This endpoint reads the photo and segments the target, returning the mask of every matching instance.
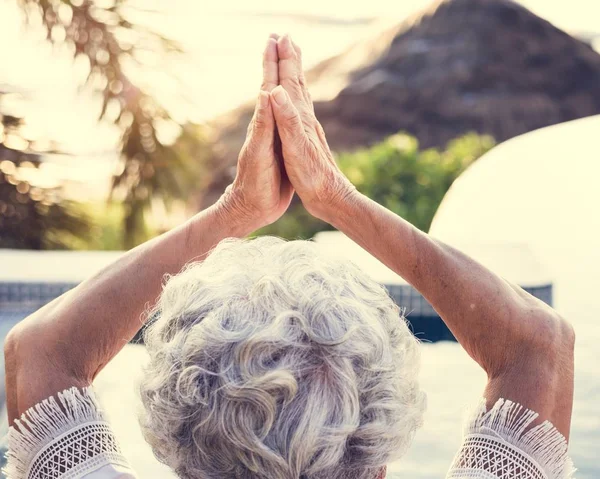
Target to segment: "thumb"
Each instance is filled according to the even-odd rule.
[[[256,106],[253,122],[253,127],[259,137],[268,137],[267,132],[273,132],[275,126],[272,108],[269,99],[269,94],[265,91],[260,91],[259,97]]]
[[[273,147],[275,126],[273,113],[268,92],[261,91],[258,98],[253,118],[249,126],[246,143],[247,147],[255,153],[265,151]]]
[[[286,90],[280,85],[275,88],[271,93],[271,102],[275,119],[279,133],[284,149],[290,148],[302,141],[305,135],[304,127],[299,112],[293,104]]]

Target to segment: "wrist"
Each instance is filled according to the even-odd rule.
[[[348,180],[344,179],[345,180],[330,193],[315,201],[313,201],[311,205],[307,206],[307,210],[314,216],[321,220],[326,222],[338,229],[340,225],[340,221],[347,215],[348,215],[355,205],[359,202],[362,195]]]
[[[231,186],[229,186],[219,200],[212,207],[215,215],[220,223],[229,233],[229,237],[244,237],[261,228],[266,224],[257,213],[248,209],[243,201]]]

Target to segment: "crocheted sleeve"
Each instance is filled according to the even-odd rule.
[[[488,412],[485,399],[475,411],[467,424],[462,445],[455,458],[446,478],[451,479],[567,479],[573,477],[574,470],[572,462],[567,453],[567,442],[563,435],[548,421],[533,427],[530,427],[539,415],[509,400],[499,399]]]
[[[7,464],[3,471],[8,479],[133,479],[137,477],[123,455],[109,424],[106,420],[91,388],[82,389],[71,388],[43,401],[25,412],[9,430],[8,441]]]

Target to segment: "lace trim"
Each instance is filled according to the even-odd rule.
[[[104,419],[99,405],[91,388],[87,388],[81,391],[75,387],[57,394],[58,401],[53,397],[47,399],[26,411],[9,431],[8,440],[7,464],[3,472],[11,479],[76,479],[107,464],[112,464],[129,467],[108,424]]]
[[[567,479],[573,477],[574,470],[572,462],[567,453],[567,442],[563,435],[548,421],[534,427],[530,427],[539,415],[521,405],[505,399],[499,399],[491,409],[487,411],[485,399],[481,403],[468,423],[465,433],[465,439],[451,466],[447,479]]]

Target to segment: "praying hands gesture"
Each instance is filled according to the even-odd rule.
[[[304,79],[301,49],[287,36],[272,35],[269,39],[263,57],[263,82],[253,117],[249,126],[248,134],[239,158],[236,178],[221,200],[241,217],[260,218],[261,226],[272,223],[285,213],[295,190],[309,212],[324,221],[330,221],[328,207],[350,196],[356,190],[339,169],[329,148],[323,129],[315,116],[313,104]]]

